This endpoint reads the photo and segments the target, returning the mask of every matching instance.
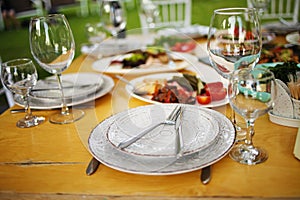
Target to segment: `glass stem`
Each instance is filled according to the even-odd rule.
[[[57,77],[59,88],[61,92],[62,107],[61,112],[62,115],[69,115],[69,108],[67,106],[65,101],[63,88],[61,78],[61,74],[58,74],[56,75]]]
[[[29,92],[26,92],[28,93],[24,96],[23,97],[25,104],[25,109],[24,107],[26,115],[25,118],[27,120],[31,118],[32,116],[31,108],[30,107],[28,97],[29,99]]]
[[[252,138],[254,135],[254,124],[255,120],[248,119],[247,121],[246,119],[247,127],[247,132],[245,141],[244,141],[246,145],[251,146],[252,146],[253,142],[252,144]]]

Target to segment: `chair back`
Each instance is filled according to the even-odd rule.
[[[42,16],[44,12],[43,9],[43,4],[42,0],[20,0],[16,1],[10,1],[10,3],[11,7],[15,10],[16,16],[16,18],[22,18],[36,16]]]
[[[261,19],[272,20],[279,20],[279,18],[284,18],[284,19],[292,21],[294,23],[300,22],[299,21],[298,16],[299,18],[299,11],[300,7],[299,6],[299,2],[300,0],[269,0],[269,5],[267,9],[263,14],[261,17],[263,18]],[[252,0],[247,0],[248,7],[254,7]]]
[[[152,3],[156,6],[158,13],[157,19],[155,23],[155,27],[157,28],[166,27],[182,27],[189,26],[191,23],[191,0],[147,0]],[[149,25],[146,20],[146,17],[140,12],[139,16],[140,16],[141,27],[143,28],[143,32],[145,32],[145,28],[149,28]]]

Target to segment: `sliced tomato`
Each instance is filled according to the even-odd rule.
[[[202,95],[197,95],[196,98],[199,104],[205,105],[211,103],[212,99],[211,101],[211,96],[207,94],[200,94]]]

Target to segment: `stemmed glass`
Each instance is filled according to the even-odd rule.
[[[247,126],[247,131],[246,138],[243,143],[237,145],[233,148],[229,154],[232,159],[243,164],[252,165],[264,162],[268,157],[267,151],[259,147],[256,147],[253,145],[252,138],[254,135],[254,127],[255,121],[259,116],[263,115],[273,108],[274,100],[276,97],[276,84],[275,79],[273,73],[268,70],[260,68],[256,68],[254,69],[242,69],[235,71],[232,75],[229,80],[228,92],[229,100],[231,107],[245,119]]]
[[[100,6],[100,14],[102,26],[114,37],[117,42],[118,35],[119,37],[125,29],[126,27],[127,22],[126,17],[126,10],[121,0],[102,0]]]
[[[155,24],[158,19],[159,13],[158,7],[150,0],[142,0],[140,4],[140,8],[139,10],[140,14],[144,16],[147,24],[150,29],[154,29],[156,25]]]
[[[253,7],[257,9],[260,17],[261,17],[268,8],[270,3],[270,0],[251,0],[251,5],[252,3]]]
[[[26,58],[22,58],[18,59],[11,60],[6,62],[1,65],[1,79],[4,86],[14,93],[21,95],[24,100],[26,113],[25,117],[19,120],[16,125],[21,128],[26,128],[36,126],[40,124],[45,121],[45,117],[32,115],[30,107],[29,98],[29,94],[31,90],[36,84],[38,76],[36,69],[33,63],[30,59]]]
[[[262,46],[261,31],[258,15],[255,8],[224,8],[215,10],[211,19],[210,27],[208,35],[208,42],[207,47],[211,64],[216,71],[225,78],[228,79],[233,71],[243,68],[247,68],[252,69],[259,60]],[[236,122],[234,110],[231,117],[236,126],[237,134],[237,141],[244,139],[244,132]]]
[[[66,103],[62,86],[61,73],[69,67],[74,57],[75,49],[75,44],[72,32],[67,20],[63,14],[54,14],[49,16],[37,17],[31,18],[29,29],[30,35],[29,37],[30,41],[30,46],[31,52],[34,58],[41,67],[50,73],[55,74],[57,77],[58,83],[61,93],[62,108],[60,113],[55,114],[50,117],[50,122],[58,124],[64,124],[71,123],[83,117],[84,116],[84,112],[80,110],[74,110],[70,111],[66,104]]]

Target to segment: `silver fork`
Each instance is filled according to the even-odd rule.
[[[181,108],[179,114],[178,118],[176,119],[175,130],[176,131],[175,148],[176,157],[177,159],[181,157],[183,154],[183,148],[184,148],[182,132],[182,122],[183,112],[184,108]]]
[[[131,145],[132,144],[137,141],[152,130],[159,126],[164,124],[169,125],[175,125],[177,119],[181,110],[181,106],[177,105],[175,108],[165,120],[159,123],[155,124],[152,126],[146,129],[137,135],[132,137],[125,141],[121,142],[118,146],[118,148],[122,149],[127,147]]]

